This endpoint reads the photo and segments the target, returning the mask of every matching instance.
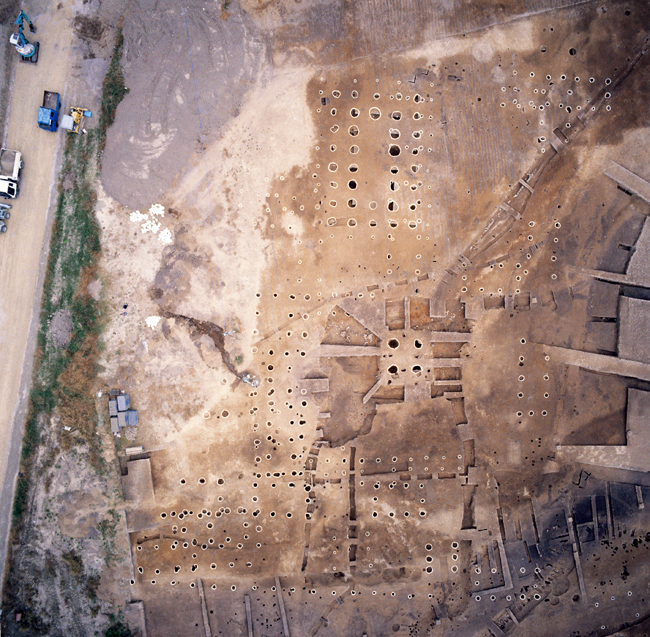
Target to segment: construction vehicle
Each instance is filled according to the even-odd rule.
[[[2,148],[0,151],[0,197],[15,199],[19,193],[19,186],[20,172],[23,167],[21,152]]]
[[[92,117],[92,112],[82,107],[71,107],[68,114],[62,116],[60,126],[58,122],[61,103],[60,94],[54,92],[44,91],[43,105],[39,107],[38,116],[38,124],[42,129],[55,132],[59,126],[64,129],[74,133],[85,132],[83,125],[86,118]]]
[[[86,132],[83,127],[84,119],[92,117],[92,112],[82,107],[71,107],[70,110],[69,115],[63,115],[60,127],[73,133]]]
[[[11,208],[11,204],[0,203],[0,233],[3,233],[7,231],[7,227],[5,221],[10,218],[10,213],[7,211]]]
[[[40,45],[38,41],[30,43],[24,34],[24,23],[28,25],[31,33],[36,33],[36,27],[22,9],[15,21],[15,24],[18,28],[18,33],[15,32],[10,35],[10,42],[15,48],[23,62],[37,63]]]
[[[43,105],[39,107],[38,114],[38,126],[45,130],[56,132],[58,127],[59,112],[60,106],[60,97],[59,93],[44,91]]]

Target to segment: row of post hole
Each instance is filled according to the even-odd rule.
[[[417,229],[418,223],[421,223],[421,219],[408,221],[405,219],[404,221],[410,229]],[[334,217],[327,218],[327,226],[332,227],[338,225],[340,220]],[[399,221],[394,219],[388,219],[387,222],[390,228],[395,229],[399,226]],[[354,218],[349,218],[346,223],[350,227],[357,227],[357,220]],[[378,226],[377,220],[371,219],[369,222],[369,226],[373,228]]]
[[[371,107],[368,112],[369,118],[374,121],[381,119],[381,110],[376,107]],[[389,118],[395,121],[401,121],[404,114],[400,111],[393,111],[389,113]],[[361,113],[359,109],[353,107],[350,111],[350,116],[353,118],[358,118]],[[412,118],[417,121],[424,118],[424,114],[418,111],[413,113]],[[359,134],[358,128],[353,125],[348,130],[353,137]],[[337,108],[333,108],[329,111],[332,116],[336,116],[338,112]],[[331,132],[338,132],[339,128],[337,125],[336,129]],[[354,128],[357,129],[354,133],[349,130]],[[434,117],[430,116],[430,120]]]

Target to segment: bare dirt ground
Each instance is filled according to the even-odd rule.
[[[61,9],[49,13],[46,7],[33,6],[32,21],[43,26],[42,32],[37,33],[44,54],[38,64],[19,64],[15,70],[11,99],[9,124],[5,134],[6,147],[21,151],[25,165],[22,171],[20,196],[12,203],[11,218],[0,245],[0,266],[4,280],[0,294],[0,319],[4,326],[0,338],[0,355],[5,373],[0,391],[0,448],[1,472],[4,477],[0,531],[3,561],[11,507],[11,497],[20,451],[21,424],[24,418],[25,401],[28,390],[39,314],[40,294],[45,259],[43,247],[47,240],[55,198],[51,197],[56,155],[60,142],[57,136],[41,130],[35,124],[37,109],[42,102],[44,86],[62,91],[66,80],[71,37],[69,23],[72,7],[61,5]]]
[[[209,6],[162,1],[132,7],[125,28],[124,73],[129,88],[105,147],[96,213],[102,229],[101,291],[108,313],[97,406],[107,462],[112,460],[105,389],[127,390],[139,415],[138,428],[113,439],[119,460],[101,480],[75,466],[73,484],[53,484],[62,465],[52,467],[39,509],[45,541],[60,550],[70,541],[99,580],[101,601],[125,608],[131,628],[152,635],[484,635],[615,634],[647,618],[648,482],[646,474],[609,473],[558,461],[557,444],[624,444],[628,388],[650,389],[649,383],[570,367],[547,355],[547,344],[615,354],[600,335],[617,320],[594,309],[606,294],[576,268],[602,268],[623,273],[649,208],[602,174],[612,158],[647,180],[648,8],[642,1],[475,3],[461,11],[455,3],[250,2]],[[112,510],[124,525],[109,548],[97,530]],[[49,615],[57,611],[41,585],[33,596]],[[75,609],[86,609],[66,579],[60,585]],[[86,619],[82,629],[104,629],[105,619]],[[22,549],[34,568],[42,555]],[[246,371],[260,383],[243,383]],[[101,566],[102,550],[114,557]]]
[[[622,4],[553,11],[511,23],[512,14],[467,15],[465,25],[441,19],[417,29],[402,6],[390,17],[357,9],[351,14],[328,2],[300,7],[270,3],[263,7],[245,6],[247,19],[263,32],[274,69],[266,68],[216,140],[206,134],[194,155],[172,126],[156,137],[157,156],[137,190],[140,213],[160,202],[167,212],[157,220],[173,239],[169,246],[138,227],[146,220],[108,200],[100,214],[108,245],[122,245],[106,260],[114,315],[107,346],[106,378],[130,392],[146,419],[136,437],[149,456],[156,503],[137,501],[128,517],[136,573],[134,591],[144,601],[149,632],[165,635],[203,626],[196,577],[203,579],[209,623],[214,634],[246,634],[245,596],[251,598],[255,633],[284,634],[272,577],[280,574],[292,631],[325,634],[475,634],[516,595],[522,603],[514,612],[522,622],[537,604],[536,584],[564,622],[581,596],[573,564],[557,556],[545,579],[534,585],[535,556],[520,557],[525,530],[499,532],[498,516],[513,516],[520,530],[526,522],[519,503],[533,497],[542,522],[564,492],[567,468],[548,474],[555,443],[577,437],[586,442],[616,441],[625,425],[620,415],[627,384],[610,381],[601,401],[587,407],[595,388],[578,393],[532,341],[582,346],[588,291],[562,296],[568,285],[558,259],[579,264],[602,258],[602,239],[578,229],[622,205],[621,194],[599,177],[606,159],[628,154],[644,136],[625,116],[645,70],[630,81],[608,121],[584,133],[574,153],[545,172],[525,221],[451,284],[444,274],[479,233],[495,206],[550,148],[549,132],[572,121],[645,44]],[[214,343],[180,316],[211,322],[224,329],[226,348],[262,381],[258,389],[247,387],[226,371]],[[125,134],[162,117],[134,119],[137,99],[126,98],[117,125],[120,154],[132,166],[154,157],[136,135],[124,151]],[[201,98],[212,89],[198,52],[188,75],[176,71],[170,109],[190,101],[194,76]],[[436,342],[435,332],[472,331],[469,344]],[[115,162],[105,174],[107,191],[129,206],[135,195],[116,192]],[[492,556],[499,536],[508,544],[509,565]],[[566,391],[581,406],[568,431]],[[485,295],[496,310],[475,315],[469,308]],[[168,598],[186,601],[187,614],[167,614]],[[506,24],[458,38],[436,38],[499,22]],[[598,53],[600,37],[619,43],[605,59]],[[448,312],[437,319],[428,300],[443,298]],[[197,122],[184,118],[183,135],[202,134]],[[381,42],[377,31],[399,24],[403,28]],[[512,313],[501,309],[507,292],[516,299]],[[130,58],[132,77],[149,66]],[[167,174],[175,174],[165,194],[157,184]],[[548,634],[528,623],[524,634]],[[203,40],[190,29],[190,49]],[[370,403],[361,400],[377,381]]]
[[[243,96],[259,78],[262,68],[264,48],[259,33],[245,13],[237,12],[226,17],[219,3],[208,5],[200,2],[172,3],[163,0],[149,5],[134,5],[124,28],[126,44],[123,65],[127,84],[130,88],[129,107],[120,109],[114,130],[108,141],[104,159],[104,185],[108,194],[132,208],[148,206],[167,192],[173,180],[177,180],[189,169],[190,161],[203,144],[209,144],[218,137],[225,123],[237,115]]]
[[[89,464],[84,448],[68,448],[66,453],[59,448],[59,417],[41,423],[38,457],[38,485],[30,500],[31,516],[26,520],[24,535],[10,535],[15,544],[6,547],[8,526],[12,521],[12,493],[21,452],[20,445],[39,321],[40,298],[57,195],[57,175],[66,134],[41,131],[35,123],[44,88],[62,93],[62,110],[81,104],[96,113],[101,99],[101,84],[113,44],[114,30],[109,24],[105,34],[89,28],[98,21],[86,16],[97,10],[97,4],[38,4],[25,7],[37,27],[40,52],[38,65],[17,64],[13,87],[6,146],[22,150],[25,165],[21,179],[21,194],[13,203],[7,233],[3,235],[2,266],[7,278],[1,297],[5,329],[2,336],[3,386],[3,471],[2,513],[1,520],[3,566],[5,551],[8,557],[3,601],[20,599],[22,607],[31,614],[21,624],[12,613],[13,629],[39,631],[52,622],[59,634],[91,635],[97,627],[103,630],[109,625],[109,611],[127,602],[111,578],[117,573],[130,575],[123,535],[117,536],[116,530],[124,527],[123,515],[113,507],[121,498],[117,474],[109,468],[100,476]],[[64,348],[71,334],[65,316],[54,315],[50,326]],[[110,564],[112,568],[101,581],[101,570]],[[109,463],[115,459],[110,447]]]

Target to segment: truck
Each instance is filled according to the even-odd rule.
[[[20,172],[24,165],[22,159],[21,152],[2,148],[0,151],[0,197],[15,199],[19,193],[19,188]]]
[[[56,132],[58,127],[58,123],[60,106],[60,97],[59,93],[44,91],[43,105],[39,107],[38,114],[38,123],[39,127],[45,130]]]

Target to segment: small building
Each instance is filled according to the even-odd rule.
[[[118,389],[109,391],[109,402],[108,400],[111,430],[113,434],[119,437],[121,428],[132,427],[136,427],[138,423],[138,417],[137,410],[130,409],[130,397],[128,393],[123,393]],[[128,430],[133,433],[134,430]]]
[[[129,394],[122,394],[117,397],[117,408],[119,412],[124,412],[130,409],[130,398]]]

